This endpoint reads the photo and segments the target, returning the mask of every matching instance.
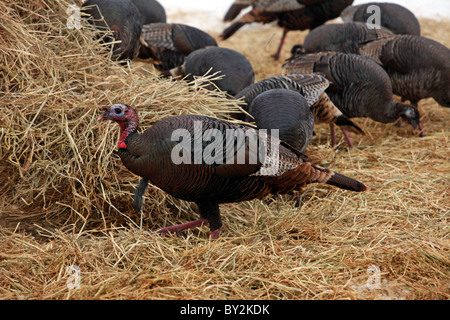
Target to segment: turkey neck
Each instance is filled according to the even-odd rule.
[[[127,148],[126,139],[129,135],[133,133],[137,133],[137,129],[139,124],[139,120],[135,114],[133,116],[128,119],[121,121],[117,121],[120,127],[120,134],[118,144],[118,149]]]

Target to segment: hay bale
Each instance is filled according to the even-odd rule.
[[[301,207],[294,208],[295,199],[289,196],[222,205],[224,228],[219,241],[211,241],[206,227],[170,237],[156,237],[154,231],[163,226],[192,220],[193,212],[188,203],[176,201],[154,188],[146,191],[145,218],[132,215],[130,195],[138,179],[122,166],[116,154],[117,127],[97,120],[99,107],[119,101],[137,105],[144,129],[162,117],[182,113],[201,113],[221,117],[228,101],[203,90],[192,90],[184,83],[158,79],[144,63],[122,67],[109,59],[111,48],[96,40],[99,34],[85,25],[82,31],[66,29],[67,1],[0,1],[0,189],[0,299],[365,299],[449,299],[449,171],[449,110],[438,106],[432,98],[419,103],[427,134],[425,138],[414,137],[410,128],[377,123],[367,119],[354,119],[369,135],[353,137],[357,148],[348,150],[345,146],[331,149],[328,128],[320,124],[307,151],[308,156],[319,164],[358,178],[370,186],[370,192],[356,194],[323,186],[310,186],[301,196]],[[274,62],[272,56],[282,32],[277,26],[244,31],[219,44],[239,51],[248,57],[255,69],[257,81],[281,73],[282,61]],[[450,46],[449,21],[422,20],[423,34]],[[291,32],[281,54],[286,59],[292,44],[302,43],[307,32]],[[81,269],[81,287],[71,291],[67,286],[73,265]],[[368,287],[371,266],[379,266],[379,288]]]
[[[70,2],[50,0],[40,2],[24,1],[0,2],[0,31],[1,35],[0,66],[0,87],[3,94],[2,98],[0,158],[10,177],[2,182],[8,191],[8,197],[0,205],[6,207],[13,204],[24,210],[41,211],[33,218],[51,217],[51,222],[58,225],[70,222],[80,221],[84,224],[88,216],[93,221],[114,220],[123,213],[116,207],[127,208],[131,202],[129,194],[139,179],[125,169],[115,153],[118,133],[117,127],[106,123],[98,124],[99,109],[103,106],[121,102],[136,106],[140,116],[142,130],[165,117],[182,114],[202,114],[214,117],[224,116],[234,105],[221,93],[214,94],[204,88],[213,77],[199,78],[190,83],[160,79],[148,65],[135,66],[129,61],[124,65],[111,60],[113,43],[103,43],[102,38],[110,33],[96,30],[82,19],[81,23],[82,29],[70,28],[67,23]],[[162,192],[150,190],[161,202]],[[107,218],[104,213],[114,213]]]

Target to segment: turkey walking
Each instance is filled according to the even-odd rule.
[[[368,117],[375,121],[383,123],[389,123],[401,118],[407,121],[415,128],[419,127],[420,131],[423,131],[420,121],[420,116],[418,110],[411,105],[393,101],[393,96],[391,83],[388,75],[380,66],[373,61],[355,54],[335,53],[316,53],[314,54],[305,54],[295,55],[286,61],[283,67],[290,72],[322,72],[332,84],[325,90],[330,98],[339,109],[349,118],[356,117]],[[331,124],[332,139],[334,139],[334,130]]]
[[[299,8],[304,7],[298,5],[309,5],[320,4],[326,0],[301,0],[289,2],[290,1],[272,1],[275,3],[268,3],[268,0],[266,5],[262,1],[254,0],[235,0],[227,11],[223,19],[225,22],[229,22],[236,18],[240,13],[244,9],[250,6],[254,6],[253,7],[265,5],[267,10],[274,10],[277,8],[282,8],[284,5],[285,10]]]
[[[365,134],[362,130],[342,113],[329,98],[325,91],[329,87],[329,82],[323,75],[316,73],[309,74],[287,74],[274,76],[260,81],[251,85],[238,93],[235,97],[237,99],[243,98],[245,104],[241,107],[248,112],[253,99],[265,91],[279,88],[291,90],[298,92],[305,98],[314,116],[315,123],[322,123],[335,124],[339,126],[343,132],[350,146],[354,146],[348,136],[347,130],[359,134]],[[231,115],[240,120],[250,121],[246,119],[243,113],[237,113]]]
[[[279,27],[283,28],[283,33],[277,50],[274,56],[275,60],[279,59],[281,51],[287,32],[291,30],[301,30],[312,29],[323,24],[327,21],[338,17],[345,8],[353,3],[353,0],[324,0],[320,1],[282,0],[249,0],[247,1],[237,0],[232,5],[225,16],[226,21],[235,18],[242,8],[252,5],[252,10],[241,17],[225,29],[220,36],[224,40],[229,38],[244,25],[255,22],[268,23],[276,20]]]
[[[233,96],[246,87],[254,83],[255,75],[251,64],[245,56],[239,52],[231,49],[219,47],[208,47],[200,49],[194,51],[187,56],[185,61],[182,66],[172,69],[168,72],[163,72],[164,77],[170,75],[177,77],[181,77],[186,76],[187,80],[191,81],[198,76],[203,76],[207,74],[211,75],[219,72],[216,76],[222,78],[217,80],[211,80],[212,84],[205,87],[209,90],[213,90],[217,88]]]
[[[276,139],[258,132],[251,127],[227,122],[203,116],[193,115],[174,116],[161,120],[140,134],[137,132],[139,120],[135,110],[125,104],[116,104],[110,107],[105,107],[101,119],[116,121],[120,127],[120,136],[118,144],[118,154],[126,168],[136,174],[147,179],[153,184],[170,195],[183,200],[195,202],[199,208],[200,219],[183,224],[164,228],[158,231],[163,234],[200,226],[209,222],[212,238],[218,238],[222,225],[219,207],[220,203],[238,202],[264,197],[270,194],[283,194],[298,190],[306,184],[317,182],[324,183],[348,190],[359,191],[368,190],[365,185],[355,180],[312,164],[299,152]],[[257,152],[249,146],[255,146],[255,141],[259,148]],[[265,152],[259,152],[261,147]]]
[[[387,28],[395,34],[405,34],[420,35],[420,23],[414,14],[408,9],[400,5],[393,3],[371,2],[353,6],[349,6],[340,14],[344,22],[352,22],[352,21],[370,24],[377,27],[381,26]],[[379,20],[377,21],[377,16],[378,14]]]
[[[140,14],[138,10],[131,0],[87,0],[82,6],[82,11],[90,16],[89,21],[101,30],[110,30],[114,33],[112,37],[105,37],[106,42],[119,41],[119,43],[115,43],[113,47],[113,58],[120,60],[125,59],[132,59],[137,55],[139,48],[139,37],[141,33],[142,26]]]
[[[215,39],[205,32],[197,28],[188,25],[175,23],[153,23],[142,26],[142,33],[140,39],[141,45],[138,57],[142,59],[147,59],[155,65],[156,69],[162,71],[166,71],[179,66],[183,64],[187,55],[196,50],[202,48],[209,46],[217,46]]]

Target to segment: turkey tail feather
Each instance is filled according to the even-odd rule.
[[[355,132],[353,133],[361,134],[365,135],[364,131],[358,126],[348,118],[344,116],[341,116],[337,118],[335,124],[348,131]]]
[[[324,183],[338,187],[342,189],[361,192],[362,191],[366,191],[370,189],[362,183],[356,180],[335,172],[319,166],[315,165],[311,165],[310,182],[317,182]]]
[[[342,189],[354,191],[366,191],[370,189],[362,183],[358,181],[341,174],[334,172],[334,174],[330,177],[326,183],[340,188]]]

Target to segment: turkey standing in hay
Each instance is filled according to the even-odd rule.
[[[138,58],[145,59],[154,64],[156,69],[160,71],[167,71],[183,64],[187,56],[194,51],[209,46],[217,46],[216,40],[207,33],[197,28],[188,25],[176,23],[153,23],[142,26],[142,33],[139,39],[141,46],[139,51]]]
[[[348,135],[348,131],[358,134],[365,134],[362,130],[339,110],[330,99],[325,91],[329,86],[330,82],[320,73],[300,73],[292,74],[279,75],[264,79],[247,87],[238,93],[235,97],[237,99],[243,98],[245,103],[242,107],[248,113],[253,100],[266,91],[273,89],[285,89],[294,91],[300,93],[305,99],[313,114],[315,123],[327,123],[331,125],[337,124],[341,129],[350,147],[354,147]],[[240,113],[233,113],[232,116],[243,121],[249,121],[242,112]],[[277,105],[274,101],[273,105],[274,109]],[[333,139],[333,145],[336,143]]]
[[[134,109],[124,104],[116,104],[104,108],[104,112],[100,119],[116,121],[120,127],[120,136],[118,144],[119,156],[126,167],[132,172],[142,177],[145,182],[149,181],[160,189],[177,198],[196,203],[200,211],[200,219],[179,225],[162,228],[159,233],[164,234],[197,227],[209,223],[212,239],[218,239],[222,225],[219,207],[220,203],[239,202],[264,197],[270,194],[285,194],[297,190],[310,183],[324,183],[348,190],[359,191],[368,190],[365,185],[355,180],[310,163],[303,154],[276,139],[247,126],[198,115],[185,115],[169,117],[156,123],[141,134],[137,132],[139,120]]]
[[[230,21],[237,17],[241,10],[252,5],[252,10],[241,17],[225,29],[220,36],[223,40],[227,39],[243,26],[247,24],[255,22],[266,23],[277,21],[278,26],[283,28],[283,33],[277,51],[273,56],[275,60],[279,59],[282,47],[284,43],[287,32],[291,30],[300,30],[313,29],[323,24],[327,21],[338,17],[345,8],[353,3],[353,0],[256,0],[236,0],[229,9],[224,18],[224,21]]]
[[[322,72],[331,83],[326,92],[330,98],[343,114],[349,118],[360,117],[368,117],[375,121],[383,123],[391,123],[401,118],[420,130],[420,135],[423,135],[423,128],[421,124],[419,111],[412,105],[394,101],[392,85],[388,75],[383,68],[370,59],[354,54],[323,52],[325,53],[295,54],[282,66],[291,73],[300,72]],[[334,140],[334,128],[330,126],[332,136]]]
[[[163,76],[185,77],[189,81],[193,81],[195,77],[202,76],[207,74],[211,75],[216,73],[220,79],[214,80],[204,88],[209,90],[213,90],[217,88],[233,96],[245,88],[254,83],[255,76],[253,68],[250,62],[244,55],[237,51],[227,48],[212,46],[200,49],[194,51],[187,56],[185,62],[181,66],[162,73]]]

